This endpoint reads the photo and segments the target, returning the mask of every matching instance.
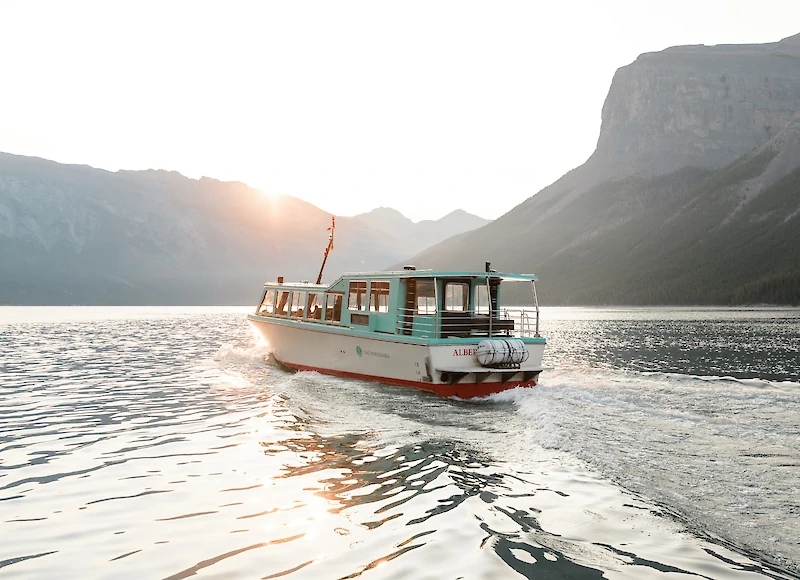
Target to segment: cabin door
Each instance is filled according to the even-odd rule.
[[[425,278],[419,279],[409,278],[407,284],[405,307],[403,311],[402,334],[433,338],[437,333],[435,326],[437,320],[436,315],[438,308],[436,301],[435,279]]]
[[[412,335],[413,318],[416,308],[416,284],[417,280],[414,278],[406,279],[406,299],[402,316],[402,329],[401,331],[403,335]]]

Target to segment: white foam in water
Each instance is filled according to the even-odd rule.
[[[269,356],[270,350],[267,344],[259,344],[249,347],[242,347],[231,344],[222,344],[212,358],[216,361],[232,361],[257,362],[263,362]]]
[[[800,480],[800,438],[796,432],[800,419],[800,391],[796,383],[759,381],[629,372],[554,372],[548,374],[536,389],[517,389],[490,397],[490,402],[512,402],[527,421],[528,435],[544,447],[570,452],[621,485],[672,509],[700,531],[716,531],[735,543],[773,554],[788,562],[799,561],[800,518],[796,517]]]
[[[497,471],[537,482],[532,489],[554,488],[570,499],[560,500],[558,509],[537,496],[548,508],[539,516],[552,532],[571,539],[586,538],[586,557],[597,564],[609,556],[595,547],[596,538],[609,534],[609,542],[652,550],[653,557],[663,557],[663,547],[671,544],[678,553],[699,549],[685,538],[680,524],[658,520],[664,510],[655,504],[642,503],[642,499],[653,499],[708,538],[721,527],[698,511],[697,518],[686,517],[698,507],[712,511],[715,507],[698,501],[696,497],[679,495],[680,486],[662,488],[652,485],[659,477],[646,462],[635,458],[651,451],[661,457],[661,451],[650,440],[637,448],[633,441],[634,431],[641,428],[642,418],[663,416],[670,421],[684,421],[680,414],[637,403],[634,390],[681,390],[681,379],[673,377],[669,386],[649,376],[587,373],[554,373],[558,384],[530,389],[513,389],[476,402],[459,402],[401,388],[383,386],[372,382],[347,380],[314,373],[296,373],[284,385],[292,413],[313,422],[316,433],[330,436],[361,432],[367,447],[399,448],[422,440],[459,442],[485,453]],[[610,419],[615,413],[623,417],[642,414],[626,431]],[[658,427],[647,437],[656,442],[668,435]],[[627,495],[606,481],[606,477],[637,494]],[[627,447],[610,440],[616,429]],[[645,471],[636,475],[643,484],[633,485],[630,474]],[[543,543],[556,541],[550,534],[536,540]],[[574,544],[557,544],[562,550],[575,550]],[[521,497],[530,494],[532,487],[523,485]],[[647,543],[638,535],[646,529]],[[741,536],[727,535],[743,544]],[[605,423],[599,430],[594,422]],[[686,421],[695,418],[688,412]],[[738,522],[746,529],[748,522]],[[608,562],[609,571],[616,565]]]

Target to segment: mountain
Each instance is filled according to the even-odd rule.
[[[601,131],[595,153],[583,164],[487,226],[446,241],[408,260],[420,267],[481,269],[487,259],[499,270],[535,272],[540,278],[539,297],[544,304],[691,304],[800,303],[800,35],[765,45],[676,47],[644,55],[616,72],[603,108]]]
[[[437,244],[455,235],[482,227],[491,221],[460,210],[456,210],[437,220],[425,220],[415,223],[396,210],[384,207],[380,207],[366,213],[357,215],[354,219],[384,234],[393,247],[403,248],[403,257],[415,254],[430,246]]]
[[[395,209],[384,207],[379,207],[368,212],[354,216],[354,218],[362,223],[395,239],[403,239],[409,235],[414,230],[415,224],[411,220]]]
[[[110,172],[85,166],[65,165],[43,159],[0,153],[0,304],[255,304],[263,281],[282,275],[289,279],[316,280],[328,236],[331,214],[291,196],[267,195],[244,184],[206,178],[190,179],[177,173],[159,170]],[[410,254],[395,240],[357,218],[336,218],[335,249],[326,264],[326,281],[346,270],[380,270]]]

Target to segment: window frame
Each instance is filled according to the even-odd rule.
[[[447,281],[444,283],[443,310],[445,312],[469,312],[470,284],[464,281]],[[448,288],[459,286],[462,288],[461,295],[461,299],[462,303],[460,307],[456,308],[454,302],[452,305],[448,303],[452,299],[448,295]],[[454,293],[452,298],[456,297]]]
[[[317,293],[308,292],[307,294],[305,310],[305,318],[309,320],[321,320],[324,313],[324,292],[315,292]],[[312,296],[313,298],[313,314],[320,312],[320,316],[316,317],[312,315]]]
[[[475,285],[474,296],[474,314],[478,316],[489,316],[491,312],[491,304],[489,288],[487,284],[483,283],[479,283]],[[485,303],[481,303],[480,296],[481,292],[485,298]]]
[[[261,303],[257,312],[258,315],[274,315],[277,295],[276,289],[272,288],[266,290],[262,298]],[[270,298],[270,294],[271,296],[271,301]]]
[[[326,295],[324,307],[324,320],[326,323],[339,324],[341,321],[341,312],[344,302],[344,292],[328,292]],[[341,299],[341,304],[339,309],[338,318],[336,316],[336,299],[337,297]],[[330,312],[330,318],[328,317]]]
[[[292,293],[289,309],[289,315],[293,318],[305,318],[305,311],[304,306],[306,302],[306,296],[307,292],[298,290],[294,290]]]
[[[275,315],[284,317],[288,317],[290,313],[291,299],[291,290],[280,290],[276,296],[276,304]],[[286,294],[286,300],[284,304],[284,308],[280,309],[281,302]]]
[[[436,280],[421,279],[417,281],[416,289],[414,314],[418,316],[436,316],[438,304],[437,306]],[[422,295],[419,288],[430,285],[431,291],[431,295]],[[425,300],[424,305],[420,303],[421,298]]]
[[[367,312],[369,295],[368,297],[368,284],[366,280],[350,280],[348,286],[348,295],[347,310],[354,312]],[[362,290],[362,284],[363,286],[363,293]]]
[[[369,286],[369,304],[368,308],[370,313],[384,314],[389,312],[389,308],[391,288],[391,281],[387,280],[371,280]],[[377,285],[382,285],[378,288],[374,289]],[[375,303],[377,297],[377,306]]]

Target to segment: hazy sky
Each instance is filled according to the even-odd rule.
[[[599,135],[601,108],[615,70],[633,61],[638,54],[675,45],[771,42],[800,32],[800,0],[734,0],[537,2],[488,1],[240,2],[45,2],[0,0],[0,150],[113,170],[157,168],[176,170],[187,176],[239,180],[269,192],[294,195],[341,216],[390,205],[415,220],[440,217],[458,207],[488,218],[498,217],[588,158]]]

